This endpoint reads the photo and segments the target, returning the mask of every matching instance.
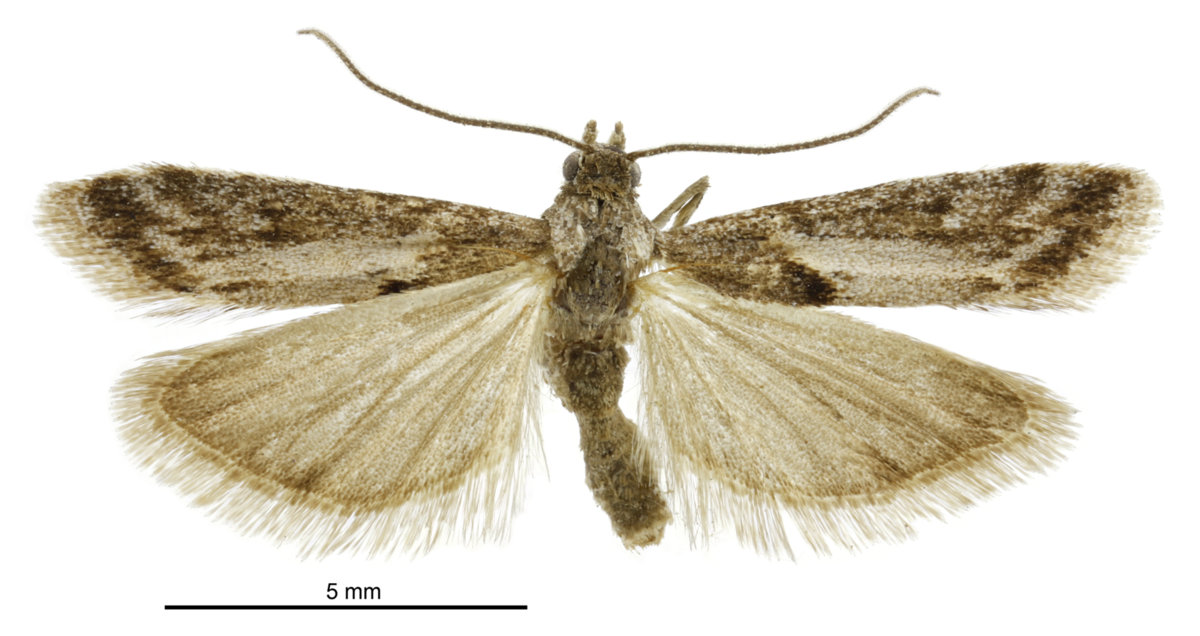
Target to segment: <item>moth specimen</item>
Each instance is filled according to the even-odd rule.
[[[756,209],[688,224],[708,185],[702,178],[651,220],[636,202],[640,158],[677,151],[773,153],[817,146],[862,134],[923,89],[910,92],[861,129],[815,141],[767,148],[684,144],[628,153],[619,123],[607,143],[598,143],[593,121],[579,142],[545,129],[458,117],[414,102],[370,82],[326,35],[306,30],[326,42],[364,85],[413,108],[460,123],[538,134],[570,145],[561,192],[539,220],[468,205],[243,174],[154,165],[51,186],[42,200],[42,228],[57,249],[118,300],[156,303],[157,311],[345,305],[325,313],[154,357],[123,377],[116,390],[124,437],[135,455],[168,482],[241,529],[294,540],[307,552],[422,550],[445,536],[498,539],[519,503],[529,457],[539,444],[534,403],[544,381],[579,420],[587,483],[627,547],[656,544],[673,517],[697,540],[726,525],[759,551],[790,554],[789,533],[820,550],[909,535],[912,519],[948,514],[1055,462],[1072,436],[1069,408],[1036,382],[825,310],[823,305],[1081,308],[1142,247],[1157,204],[1155,185],[1139,171],[1116,167],[1034,164],[916,179]],[[618,407],[630,343],[639,349],[642,397],[636,425]]]

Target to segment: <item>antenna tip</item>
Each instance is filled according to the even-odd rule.
[[[322,40],[327,42],[331,41],[331,38],[323,32],[318,29],[308,28],[296,31],[298,35],[312,35]]]

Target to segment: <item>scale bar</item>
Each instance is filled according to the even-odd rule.
[[[164,605],[164,610],[527,610],[529,605],[374,605],[264,605],[244,604],[242,605]]]

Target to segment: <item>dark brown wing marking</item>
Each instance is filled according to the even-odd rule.
[[[840,194],[773,205],[697,223],[665,233],[660,248],[665,259],[693,279],[730,296],[795,305],[907,306],[933,304],[1030,308],[1081,306],[1120,274],[1124,262],[1138,251],[1155,216],[1149,211],[1158,205],[1157,188],[1143,173],[1125,168],[1081,165],[1028,164],[970,173],[959,173],[895,182]]]
[[[284,179],[171,166],[152,166],[105,174],[92,179],[52,185],[43,197],[40,223],[58,251],[80,265],[110,296],[131,301],[183,300],[189,306],[277,308],[362,301],[377,296],[444,283],[504,268],[547,249],[550,234],[544,221],[473,206],[407,196],[340,188]]]

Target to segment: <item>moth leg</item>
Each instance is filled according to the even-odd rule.
[[[655,217],[652,222],[655,227],[661,230],[672,216],[677,214],[672,229],[680,227],[687,223],[691,216],[698,207],[705,193],[709,186],[708,177],[706,176],[699,179],[691,185],[665,208],[662,212]]]

